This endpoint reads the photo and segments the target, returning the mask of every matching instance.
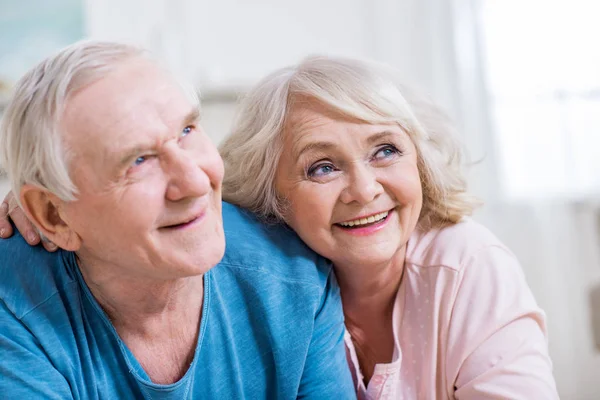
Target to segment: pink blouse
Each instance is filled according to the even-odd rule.
[[[360,399],[557,399],[558,395],[552,373],[552,364],[548,354],[545,315],[537,305],[515,256],[488,230],[469,218],[453,226],[425,232],[415,231],[408,242],[404,273],[393,312],[395,349],[391,363],[376,365],[373,377],[365,388],[357,357],[349,332],[345,338],[348,358]]]

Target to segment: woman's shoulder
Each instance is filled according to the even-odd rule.
[[[441,267],[453,269],[458,271],[464,268],[472,258],[483,252],[490,251],[498,251],[512,255],[509,249],[486,227],[470,218],[464,218],[460,222],[443,227],[425,230],[421,229],[416,229],[409,239],[406,258],[409,263],[421,267]]]

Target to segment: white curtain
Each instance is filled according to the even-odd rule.
[[[600,142],[600,52],[597,48],[597,39],[600,35],[600,26],[597,22],[597,16],[600,12],[600,3],[587,0],[478,0],[483,4],[484,31],[487,44],[487,67],[495,117],[499,132],[496,142],[500,151],[501,179],[507,195],[515,199],[525,198],[562,197],[571,199],[597,197],[600,193],[600,159],[597,155]]]
[[[551,355],[555,366],[555,374],[561,397],[567,399],[597,399],[600,392],[600,350],[595,344],[592,324],[594,313],[600,313],[600,303],[592,307],[592,293],[600,292],[600,220],[597,204],[548,198],[540,198],[517,203],[507,201],[500,182],[496,128],[492,121],[490,97],[486,88],[485,49],[483,44],[481,0],[381,0],[376,2],[376,20],[383,24],[377,37],[381,40],[374,56],[396,65],[446,107],[459,125],[472,160],[481,161],[472,167],[470,182],[474,192],[485,200],[486,206],[475,216],[496,233],[515,253],[521,262],[531,287],[539,303],[547,312]]]

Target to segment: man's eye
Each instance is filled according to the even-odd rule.
[[[134,162],[135,167],[136,166],[140,165],[146,161],[147,159],[147,157],[145,156],[141,156],[137,158],[136,158]]]
[[[184,137],[191,133],[193,128],[192,126],[186,126],[182,131],[181,136]]]

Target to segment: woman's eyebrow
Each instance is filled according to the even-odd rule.
[[[398,135],[398,133],[392,131],[386,130],[385,131],[379,132],[372,135],[367,138],[367,143],[372,144],[376,142],[379,142],[385,139],[393,138],[398,139],[400,135]]]
[[[311,142],[302,147],[296,151],[292,150],[292,154],[294,154],[296,159],[299,159],[303,154],[308,152],[317,150],[322,151],[330,150],[336,147],[334,143],[328,142]]]

